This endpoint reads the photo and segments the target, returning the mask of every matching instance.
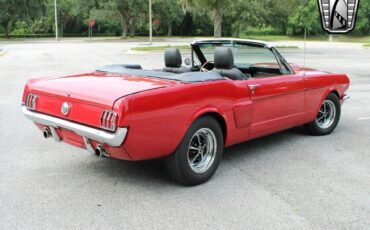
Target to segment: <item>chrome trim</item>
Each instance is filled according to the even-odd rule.
[[[85,137],[83,137],[84,143],[86,148],[90,153],[95,154],[95,151],[89,139]]]
[[[26,96],[25,104],[27,108],[31,110],[35,110],[36,108],[37,98],[38,98],[36,94],[28,93],[27,98]]]
[[[67,102],[63,102],[61,106],[61,113],[65,116],[67,116],[70,112],[70,104]]]
[[[48,127],[45,127],[43,131],[43,135],[46,140],[48,138],[52,135]]]
[[[83,125],[55,117],[28,110],[23,104],[22,107],[22,111],[27,118],[33,122],[38,123],[56,128],[61,127],[73,131],[77,134],[81,136],[98,142],[107,144],[113,147],[117,147],[121,146],[127,134],[127,128],[119,127],[115,133],[105,132],[105,131]]]
[[[208,171],[212,166],[216,158],[217,148],[217,139],[214,133],[211,129],[207,128],[201,128],[194,134],[190,140],[188,148],[188,152],[187,156],[189,165],[192,171],[198,174],[204,173]]]
[[[117,119],[118,116],[116,112],[109,110],[104,110],[101,115],[100,120],[101,124],[101,128],[102,128],[109,131],[115,131],[116,127]]]
[[[346,101],[350,99],[350,95],[349,94],[345,94],[343,97],[343,100]]]
[[[108,152],[105,150],[103,146],[99,144],[99,146],[98,144],[95,150],[95,154],[96,154],[101,157],[108,157],[110,156]]]
[[[57,132],[54,127],[50,126],[50,132],[52,137],[55,141],[60,142],[61,140],[61,139],[58,133]]]

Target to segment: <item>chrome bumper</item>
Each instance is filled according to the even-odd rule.
[[[113,147],[117,147],[121,146],[126,136],[127,132],[127,128],[117,128],[116,132],[112,133],[108,132],[69,121],[51,116],[32,111],[28,110],[25,105],[22,105],[22,111],[27,118],[33,122],[48,126],[55,128],[64,128],[70,130],[83,137],[85,142],[87,141],[86,139],[97,141],[97,142],[107,144]]]

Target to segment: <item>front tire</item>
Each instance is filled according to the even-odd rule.
[[[315,119],[315,120],[309,123],[304,126],[308,133],[312,135],[320,136],[323,135],[327,135],[333,132],[337,125],[339,121],[341,113],[341,107],[339,99],[337,95],[331,92],[323,102],[320,108],[320,110]]]
[[[197,185],[208,181],[213,175],[217,169],[223,154],[224,143],[222,130],[218,122],[213,117],[205,116],[198,119],[191,125],[177,149],[171,156],[165,159],[165,165],[168,172],[173,179],[177,182],[184,185],[191,186]]]

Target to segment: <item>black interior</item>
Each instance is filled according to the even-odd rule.
[[[246,77],[238,68],[234,68],[234,58],[231,49],[227,47],[216,47],[214,55],[214,68],[215,69],[211,70],[219,73],[224,77],[234,80],[242,80]]]
[[[163,69],[164,72],[181,73],[190,72],[190,69],[186,67],[182,66],[182,57],[180,53],[179,49],[175,48],[166,48],[165,51],[164,56],[165,66]]]
[[[126,65],[111,65],[105,66],[96,71],[102,72],[128,74],[131,76],[139,76],[166,79],[189,82],[199,82],[219,80],[226,80],[219,73],[211,71],[212,72],[194,72],[176,73],[152,70],[145,70],[137,68],[135,69],[131,68],[127,68]]]
[[[191,67],[182,66],[182,58],[179,49],[173,48],[166,48],[164,56],[165,67],[161,70],[150,71],[142,69],[141,65],[134,64],[114,65],[105,66],[97,71],[109,72],[124,73],[135,75],[170,79],[177,80],[194,82],[201,81],[218,80],[226,78],[233,80],[241,80],[251,78],[263,78],[277,76],[282,74],[279,66],[275,66],[253,65],[246,67],[235,66],[233,54],[230,48],[221,46],[220,47],[216,47],[214,55],[214,62],[207,62],[202,53],[197,52],[201,52],[198,46],[192,45],[193,50],[203,66],[192,65]],[[211,72],[201,72],[201,68],[207,70]]]
[[[281,72],[279,68],[278,67],[274,67],[256,66],[251,66],[247,68],[239,68],[244,74],[248,74],[253,78],[260,78],[271,77],[281,75]]]
[[[269,66],[260,66],[254,65],[247,67],[234,66],[234,60],[232,52],[230,48],[219,46],[221,47],[216,47],[215,51],[214,62],[209,62],[201,55],[201,51],[198,46],[192,46],[195,53],[205,69],[211,71],[211,70],[220,73],[224,77],[229,78],[233,80],[239,80],[251,78],[263,78],[277,76],[282,74],[279,67]],[[165,50],[165,63],[166,67],[162,71],[176,73],[196,72],[200,71],[200,66],[193,66],[189,68],[182,66],[182,58],[179,50],[174,48],[169,48]]]

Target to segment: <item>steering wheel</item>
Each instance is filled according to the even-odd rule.
[[[213,61],[207,61],[201,66],[200,71],[201,72],[208,72],[211,70],[206,69],[205,66],[210,63],[213,63]]]

